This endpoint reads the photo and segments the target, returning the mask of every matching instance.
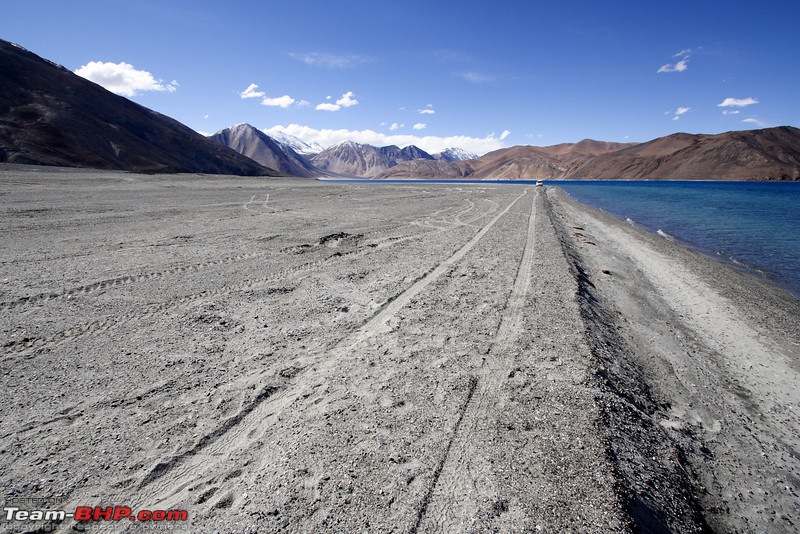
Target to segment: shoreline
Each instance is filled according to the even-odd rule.
[[[800,507],[800,430],[797,425],[800,303],[781,289],[575,201],[553,187],[500,187],[489,183],[435,187],[388,184],[382,188],[291,179],[253,179],[191,175],[167,177],[108,172],[66,175],[7,171],[0,173],[0,234],[7,254],[0,266],[0,353],[5,369],[0,414],[7,425],[0,439],[0,469],[8,475],[2,498],[45,498],[69,507],[113,504],[138,509],[186,510],[193,530],[275,531],[281,529],[333,531],[348,529],[421,531],[484,530],[704,531],[793,530]],[[30,524],[12,522],[3,528],[31,529]],[[67,532],[72,522],[46,525]]]
[[[783,289],[738,270],[704,254],[631,226],[614,216],[577,202],[557,191],[557,212],[583,230],[572,229],[565,248],[573,251],[574,263],[585,273],[589,305],[587,333],[601,324],[600,331],[622,332],[623,342],[600,344],[599,353],[616,353],[615,364],[622,366],[610,382],[622,384],[618,389],[634,393],[648,420],[656,421],[681,453],[674,463],[685,466],[705,522],[712,530],[791,529],[795,521],[797,472],[799,465],[792,453],[800,443],[796,421],[791,418],[800,363],[800,303]],[[638,372],[641,384],[629,382]],[[634,468],[627,478],[636,481]]]
[[[796,299],[800,300],[800,286],[792,285],[786,275],[771,271],[732,256],[728,256],[710,248],[706,248],[687,240],[674,236],[655,226],[650,226],[631,219],[625,219],[652,233],[661,233],[663,238],[673,240],[684,246],[700,252],[721,262],[775,285],[792,294]],[[332,178],[317,178],[316,180],[325,183],[337,183],[400,184],[463,185],[490,184],[517,185],[535,185],[538,180],[486,180],[454,179],[390,179]],[[669,183],[688,184],[693,182],[731,184],[752,183],[750,184],[776,183],[753,180],[634,180],[627,179],[614,180],[545,180],[545,185],[553,187],[561,187],[565,184],[574,185],[592,183],[610,184],[621,183]],[[590,204],[576,198],[576,200],[585,204],[590,207],[606,211],[601,207]],[[620,219],[625,217],[611,212],[606,212]],[[796,182],[779,182],[787,184]],[[572,198],[571,193],[565,193]]]
[[[620,221],[636,227],[652,234],[656,234],[683,247],[690,249],[734,269],[777,287],[790,294],[796,299],[800,300],[800,286],[794,287],[778,273],[766,270],[756,265],[751,265],[737,258],[725,255],[710,248],[705,248],[692,242],[673,235],[660,228],[644,224],[639,221],[610,212],[601,207],[594,206],[572,196],[569,192],[564,192],[566,196],[592,209],[598,210]],[[550,184],[554,187],[560,187],[556,184]]]

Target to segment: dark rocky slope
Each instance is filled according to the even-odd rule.
[[[199,173],[249,175],[278,175],[275,171],[268,169],[230,149],[208,139],[175,120],[116,95],[85,79],[12,43],[0,40],[0,162],[121,170],[138,172]]]

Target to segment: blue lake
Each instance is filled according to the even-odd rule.
[[[800,183],[751,182],[649,181],[594,181],[578,182],[549,182],[561,187],[573,198],[623,218],[630,219],[637,224],[763,277],[787,289],[796,297],[800,298]]]

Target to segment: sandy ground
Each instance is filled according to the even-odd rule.
[[[74,510],[77,506],[128,506],[135,510],[187,510],[186,523],[0,521],[6,531],[109,529],[131,532],[176,529],[197,532],[462,532],[795,531],[800,523],[799,304],[780,290],[568,199],[557,188],[485,185],[374,185],[206,176],[146,176],[117,173],[6,169],[0,172],[0,381],[0,482],[6,507]]]

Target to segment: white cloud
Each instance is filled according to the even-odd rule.
[[[724,99],[722,103],[718,104],[717,107],[744,107],[759,103],[757,99],[750,97],[742,99],[730,98],[730,97]]]
[[[765,123],[764,122],[754,118],[746,118],[748,119],[743,119],[742,122],[755,125],[755,126],[764,127]]]
[[[336,104],[342,107],[349,107],[357,105],[359,103],[358,100],[354,99],[354,93],[351,91],[344,93],[341,98],[336,101]]]
[[[416,111],[420,114],[435,114],[435,111],[432,104],[427,104],[425,108],[419,109]]]
[[[315,110],[332,111],[338,111],[342,108],[352,107],[360,103],[354,97],[353,91],[349,91],[344,93],[341,98],[337,99],[335,103],[327,102],[321,103],[316,106]],[[331,100],[332,96],[327,96],[325,100]]]
[[[658,69],[657,73],[683,72],[688,69],[688,63],[692,49],[685,49],[674,55],[673,58],[680,58],[675,64],[665,64]]]
[[[138,70],[130,64],[123,62],[117,63],[92,61],[82,66],[75,71],[76,74],[98,84],[110,91],[119,95],[130,97],[145,91],[170,92],[176,91],[178,84],[175,80],[165,85],[161,80],[156,80],[150,72],[142,70]]]
[[[511,132],[508,130],[504,130],[501,134],[499,138],[500,140],[504,140],[505,139],[509,136]]]
[[[422,130],[426,128],[427,126],[427,124],[423,123],[416,123],[411,127],[415,130]]]
[[[726,110],[728,109],[722,111],[723,115],[734,115],[739,114],[742,112],[739,110]]]
[[[255,83],[251,83],[243,92],[240,93],[240,97],[243,99],[254,98],[261,98],[265,96],[265,93],[262,91],[257,91],[259,86]]]
[[[392,123],[389,129],[392,131],[395,131],[406,126],[403,124],[398,124],[397,122],[393,122],[395,123]]]
[[[662,66],[658,69],[657,73],[680,72],[685,72],[688,68],[688,59],[682,59],[674,64],[666,64]]]
[[[262,100],[261,104],[265,106],[287,108],[292,105],[296,100],[288,95],[282,95],[284,96],[274,98],[266,97]]]
[[[354,54],[342,54],[320,53],[312,52],[310,53],[290,53],[289,56],[302,62],[308,65],[328,68],[333,69],[345,69],[354,68],[371,62],[373,60],[366,56]]]
[[[333,103],[325,102],[326,103],[321,103],[316,106],[315,108],[316,110],[329,111],[339,111],[342,107],[338,105]]]
[[[691,108],[689,107],[678,107],[673,118],[673,120],[679,120],[681,116],[685,114],[691,110]]]
[[[437,153],[447,148],[458,147],[480,155],[505,147],[502,140],[493,134],[480,138],[465,136],[421,136],[410,134],[386,134],[370,130],[324,129],[320,130],[305,125],[291,124],[287,126],[277,126],[267,129],[267,134],[271,131],[281,131],[297,137],[309,143],[318,143],[324,147],[328,147],[340,142],[348,140],[378,146],[396,145],[402,147],[415,145],[430,153]]]

